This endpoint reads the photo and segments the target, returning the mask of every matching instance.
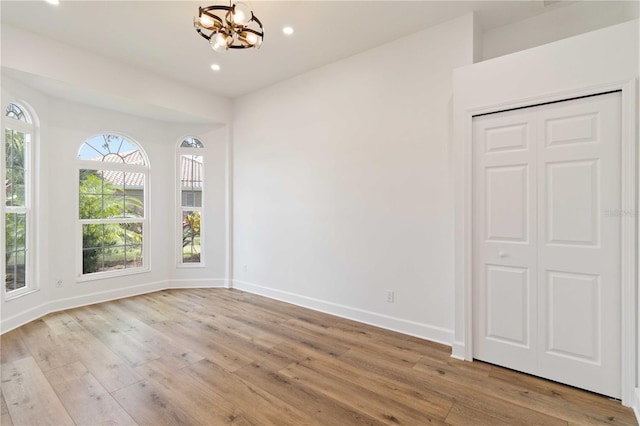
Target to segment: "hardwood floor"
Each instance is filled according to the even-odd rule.
[[[604,397],[480,362],[462,362],[451,358],[449,347],[234,290],[218,289],[170,290],[51,314],[1,336],[1,425],[131,424],[148,425],[206,424],[211,425],[339,425],[362,424],[421,425],[430,424],[475,425],[637,425],[632,410]]]

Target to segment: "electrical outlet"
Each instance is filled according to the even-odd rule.
[[[58,279],[56,283],[56,287],[58,287],[58,288],[63,286],[63,281],[60,279]]]
[[[389,303],[393,303],[394,301],[394,291],[390,290],[387,290],[386,293],[386,301]]]

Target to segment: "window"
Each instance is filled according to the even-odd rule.
[[[33,269],[33,223],[32,194],[34,193],[32,185],[32,145],[34,130],[33,122],[24,108],[17,104],[11,103],[6,107],[3,125],[5,136],[2,152],[4,160],[2,164],[5,183],[4,199],[2,203],[3,208],[4,228],[3,238],[5,243],[4,261],[5,271],[5,283],[4,290],[7,298],[18,296],[34,289]]]
[[[177,184],[178,192],[177,197],[179,201],[178,210],[178,222],[177,249],[179,266],[204,266],[204,259],[202,250],[203,244],[202,232],[203,226],[203,187],[204,171],[202,150],[204,146],[198,139],[190,137],[182,140],[177,151],[177,172],[178,180]]]
[[[147,254],[148,250],[147,226],[148,220],[145,208],[147,204],[145,187],[148,187],[148,162],[142,149],[134,142],[122,136],[111,134],[93,136],[81,146],[78,156],[79,164],[79,206],[78,210],[80,250],[78,265],[80,279],[90,279],[121,275],[148,270]]]

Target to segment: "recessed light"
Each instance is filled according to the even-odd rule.
[[[215,71],[220,71],[221,68],[220,65],[216,64],[212,64],[211,67],[212,70]]]
[[[57,5],[59,4],[59,0],[44,0],[48,3],[53,5]]]
[[[288,26],[284,26],[282,30],[285,35],[292,35],[294,31],[292,27]]]

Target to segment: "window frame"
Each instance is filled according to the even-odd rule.
[[[206,170],[205,161],[205,146],[199,137],[189,135],[179,139],[176,146],[175,164],[176,164],[175,170],[176,174],[175,181],[176,229],[175,235],[176,263],[176,267],[181,269],[202,268],[206,267],[205,232],[205,198],[204,196],[206,183],[205,174]],[[200,157],[202,162],[200,194],[201,202],[199,207],[193,206],[183,206],[182,201],[182,162],[181,160],[183,155],[193,156],[196,155]],[[183,251],[183,213],[188,211],[198,211],[200,214],[200,262],[184,262]],[[202,146],[193,146],[183,147],[182,144],[188,139],[194,139]],[[194,205],[196,197],[194,193]]]
[[[38,129],[34,119],[35,115],[27,105],[19,101],[11,101],[4,104],[2,119],[3,142],[0,151],[3,159],[0,163],[0,175],[6,176],[6,130],[12,130],[25,134],[24,149],[24,195],[25,201],[23,206],[18,207],[6,205],[6,191],[0,197],[0,211],[2,215],[3,230],[0,234],[0,241],[3,248],[3,255],[0,263],[3,274],[6,278],[6,218],[8,213],[24,214],[26,223],[25,228],[25,286],[8,292],[6,286],[6,279],[2,290],[5,301],[9,301],[39,290],[35,278],[35,263],[36,259],[35,252],[36,248],[35,241],[35,210],[34,195],[36,191],[34,186],[35,178],[35,148],[38,135]],[[26,121],[7,116],[6,111],[11,104],[22,110]]]
[[[150,272],[150,258],[149,251],[151,246],[149,242],[150,238],[149,213],[150,173],[151,169],[147,154],[138,141],[122,133],[109,131],[96,134],[88,137],[79,145],[78,156],[86,142],[97,136],[112,135],[126,139],[137,147],[143,159],[145,164],[141,165],[81,159],[76,156],[75,202],[76,236],[77,247],[76,254],[76,282],[84,282],[133,275]],[[143,202],[143,218],[118,218],[80,219],[80,170],[111,171],[137,173],[142,173],[144,177]],[[142,266],[138,267],[87,273],[83,273],[83,225],[88,224],[115,224],[129,223],[142,223]]]

